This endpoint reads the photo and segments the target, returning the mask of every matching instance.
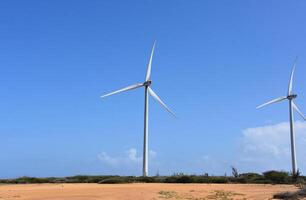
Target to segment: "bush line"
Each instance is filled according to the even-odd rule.
[[[0,184],[23,184],[46,183],[95,183],[106,184],[129,183],[245,183],[268,184],[295,184],[299,183],[304,184],[306,181],[306,176],[291,176],[288,172],[278,171],[273,171],[268,171],[261,174],[255,173],[250,173],[236,174],[232,176],[211,176],[207,174],[201,175],[186,175],[181,173],[170,176],[157,176],[147,177],[125,176],[91,176],[81,175],[61,178],[57,177],[38,178],[32,177],[22,177],[14,179],[0,179]]]

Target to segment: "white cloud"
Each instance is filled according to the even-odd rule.
[[[117,159],[119,158],[113,158],[109,156],[108,156],[106,152],[103,152],[98,155],[98,159],[104,162],[114,166],[118,165],[119,160]]]
[[[157,152],[152,150],[149,150],[149,157],[153,159],[156,158],[157,154]]]
[[[247,171],[263,171],[271,169],[285,170],[290,171],[291,169],[291,160],[290,141],[289,124],[290,123],[286,122],[276,124],[258,127],[250,128],[243,130],[243,135],[240,141],[239,151],[237,154],[238,158],[238,165]],[[295,123],[296,143],[298,165],[301,171],[306,170],[306,159],[305,161],[306,153],[304,149],[306,145],[306,123],[298,121]]]
[[[103,153],[98,154],[98,158],[100,161],[113,167],[120,167],[129,166],[137,164],[141,164],[142,160],[142,156],[138,156],[137,154],[137,150],[135,148],[131,148],[126,151],[124,156],[117,156],[119,157],[113,156],[113,157],[108,155],[106,152],[101,152]],[[149,152],[149,159],[154,158],[158,155],[157,154],[155,151],[151,150]]]
[[[128,159],[128,160],[132,162],[136,162],[136,163],[141,161],[142,157],[137,157],[137,150],[135,148],[131,148],[127,151]]]

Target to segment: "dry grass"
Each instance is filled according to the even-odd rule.
[[[215,193],[206,197],[207,199],[220,200],[234,200],[232,199],[246,200],[245,195],[243,194],[230,191],[228,191],[218,190],[213,192]],[[241,197],[242,198],[237,198],[237,196]]]
[[[177,192],[173,191],[162,191],[158,192],[159,196],[160,199],[164,199],[187,200],[235,200],[246,200],[245,195],[243,194],[238,193],[229,191],[217,190],[210,193],[212,194],[202,196],[196,195],[198,196],[194,196],[191,193],[192,192],[197,192],[191,189],[190,193],[189,193],[179,194]],[[237,196],[241,197],[242,198],[237,198]]]

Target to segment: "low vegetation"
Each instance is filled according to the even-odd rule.
[[[158,191],[159,197],[159,198],[164,199],[171,199],[173,198],[178,199],[181,197],[176,193],[178,192],[172,191],[160,191],[159,193]]]
[[[246,173],[238,174],[237,170],[233,170],[233,176],[211,176],[207,174],[201,175],[186,175],[181,173],[170,176],[159,176],[147,177],[125,176],[83,176],[83,175],[59,178],[55,177],[42,178],[28,177],[22,177],[14,179],[0,179],[0,184],[20,184],[43,183],[95,183],[106,184],[129,183],[246,183],[269,184],[304,184],[306,181],[306,176],[291,176],[289,173],[280,171],[268,171],[261,174],[255,173]]]
[[[245,195],[243,194],[232,192],[231,191],[215,190],[216,191],[212,191],[211,194],[202,196],[200,195],[193,196],[191,193],[178,193],[174,191],[159,191],[158,194],[158,198],[161,199],[172,199],[181,200],[185,199],[190,200],[234,200],[232,199],[241,200],[246,200]]]
[[[210,195],[205,198],[208,200],[233,200],[234,198],[238,200],[237,196],[241,197],[238,199],[241,200],[246,200],[246,199],[243,194],[233,192],[229,191],[217,190],[218,191],[214,191],[213,194]]]
[[[296,192],[285,192],[276,194],[272,197],[275,199],[279,199],[292,200],[296,200],[306,198],[306,186],[304,185],[300,185],[300,190],[299,190]]]

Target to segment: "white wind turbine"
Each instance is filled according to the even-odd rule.
[[[295,103],[294,104],[293,98],[294,100],[297,96],[296,94],[292,93],[292,86],[293,78],[295,70],[296,64],[296,59],[293,66],[290,78],[288,87],[288,91],[287,96],[283,96],[272,100],[257,107],[257,109],[273,103],[279,102],[284,100],[288,100],[289,102],[289,110],[290,130],[291,147],[292,167],[292,173],[295,175],[297,172],[296,151],[295,150],[295,141],[294,124],[294,120],[293,109],[297,111],[304,120],[306,120],[305,116],[303,114],[299,109]]]
[[[155,42],[154,42],[150,57],[150,58],[147,69],[145,80],[145,82],[132,85],[129,86],[115,91],[102,96],[101,97],[103,98],[115,94],[126,91],[132,90],[137,88],[144,87],[145,94],[145,98],[144,119],[144,134],[143,155],[143,176],[147,176],[148,174],[148,124],[149,104],[149,97],[148,99],[149,94],[158,102],[170,113],[175,116],[175,115],[166,105],[160,98],[151,88],[150,86],[152,82],[150,78],[151,74],[152,59],[153,57],[155,46]]]

